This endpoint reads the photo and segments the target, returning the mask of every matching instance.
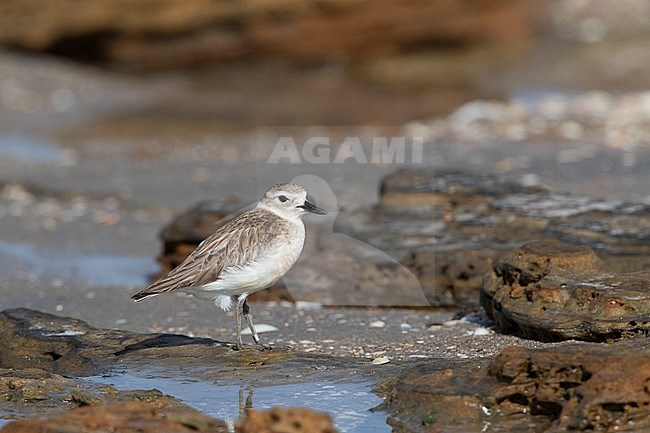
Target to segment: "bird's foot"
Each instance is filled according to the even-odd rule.
[[[244,344],[240,345],[238,344],[234,344],[231,346],[232,350],[237,351],[249,349],[255,349],[260,351],[271,350],[271,347],[260,344]]]

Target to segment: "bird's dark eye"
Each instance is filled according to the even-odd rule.
[[[278,195],[278,200],[282,202],[285,202],[289,200],[286,196],[282,195],[280,195],[279,197]]]

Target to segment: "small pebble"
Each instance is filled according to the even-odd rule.
[[[456,325],[468,323],[468,321],[467,319],[463,317],[463,318],[456,320],[452,320],[446,321],[442,324],[445,326],[456,326]]]
[[[390,359],[384,356],[380,357],[379,357],[372,360],[371,364],[374,365],[381,365],[390,362]]]
[[[483,327],[479,327],[475,329],[466,333],[466,335],[475,336],[479,336],[490,335],[491,331],[487,328]]]
[[[368,326],[372,328],[381,328],[385,327],[385,322],[381,321],[382,320],[378,320],[370,323]]]

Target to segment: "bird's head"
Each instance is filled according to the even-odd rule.
[[[258,206],[266,209],[288,219],[299,219],[306,213],[312,213],[322,215],[328,213],[323,209],[315,205],[314,201],[309,197],[305,189],[301,186],[293,184],[277,184],[270,188],[264,195]]]

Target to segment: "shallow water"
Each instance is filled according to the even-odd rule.
[[[371,392],[372,383],[311,382],[253,388],[237,386],[224,386],[188,378],[164,378],[152,375],[148,376],[140,376],[129,373],[122,373],[107,376],[95,376],[87,379],[105,385],[110,384],[121,390],[150,389],[154,388],[179,399],[190,406],[213,417],[233,423],[240,417],[240,411],[247,402],[252,404],[252,409],[268,409],[272,407],[304,407],[317,411],[329,413],[333,418],[336,426],[341,433],[371,433],[390,432],[391,428],[386,423],[386,414],[369,411],[383,401]]]
[[[29,244],[0,241],[0,256],[16,260],[21,263],[21,267],[29,267],[30,271],[43,278],[61,279],[65,281],[79,281],[96,286],[141,286],[147,284],[148,276],[159,270],[154,258],[143,256],[115,255],[105,254],[89,254],[82,251],[70,252],[37,247]]]
[[[40,140],[32,135],[16,134],[0,136],[0,157],[23,162],[40,164],[57,163],[63,160],[65,153],[64,149],[58,145],[48,141]]]

